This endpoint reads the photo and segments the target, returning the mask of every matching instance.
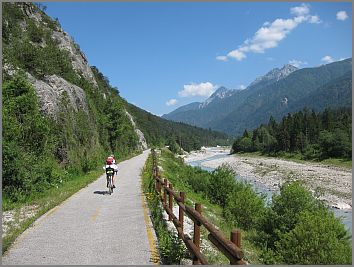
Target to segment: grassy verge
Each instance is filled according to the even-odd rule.
[[[98,179],[103,173],[102,167],[101,166],[83,175],[72,176],[71,179],[65,182],[58,188],[54,187],[39,193],[37,193],[29,197],[25,202],[17,203],[5,204],[6,210],[3,203],[3,217],[4,215],[4,211],[8,211],[14,214],[14,220],[5,226],[8,228],[5,235],[2,239],[2,253],[6,252],[18,236],[23,233],[26,229],[32,225],[34,221],[51,209],[60,204],[81,189]],[[22,215],[24,210],[29,207],[33,207],[34,213],[27,219],[26,215]],[[137,155],[135,154],[126,158],[118,160],[117,162],[123,161],[135,156]],[[3,219],[3,229],[4,227],[4,217]]]
[[[283,153],[276,156],[271,156],[265,155],[260,152],[243,152],[241,153],[236,153],[235,155],[245,156],[252,157],[274,158],[289,160],[300,163],[315,163],[337,167],[340,167],[348,169],[352,169],[352,160],[337,158],[332,158],[321,160],[322,161],[316,160],[306,160],[302,159],[302,155],[300,154],[288,153]]]
[[[204,193],[194,191],[190,185],[186,183],[182,176],[193,175],[193,170],[197,169],[186,165],[179,159],[174,157],[174,155],[167,150],[163,150],[159,160],[159,165],[162,166],[163,171],[161,173],[163,177],[168,179],[173,185],[175,191],[185,191],[187,199],[186,204],[190,206],[194,206],[194,203],[202,203],[202,213],[205,218],[223,232],[226,238],[230,238],[230,232],[236,228],[223,217],[223,210],[221,206],[212,203]],[[208,232],[203,226],[202,229],[201,235],[202,241],[202,246],[201,247],[202,251],[207,258],[209,264],[229,264],[229,260],[220,252],[216,249],[214,247],[207,238]],[[241,232],[242,238],[241,246],[245,254],[245,259],[252,264],[259,264],[259,257],[261,250],[251,242],[249,237],[254,236],[253,231],[248,231],[238,228]],[[200,169],[196,171],[198,176],[210,175],[208,172]]]
[[[186,249],[183,247],[182,242],[179,238],[168,230],[168,226],[163,218],[163,208],[160,201],[159,197],[154,188],[154,182],[152,176],[152,158],[150,154],[142,172],[142,185],[144,193],[146,197],[152,220],[158,241],[158,247],[161,258],[162,264],[168,264],[166,265],[177,264],[181,264],[181,260],[186,256]]]

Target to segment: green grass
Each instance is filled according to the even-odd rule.
[[[332,158],[330,159],[326,159],[320,162],[320,163],[324,164],[329,165],[340,167],[346,168],[348,169],[352,169],[352,160],[340,159]]]
[[[221,206],[211,203],[202,193],[194,192],[187,183],[186,184],[180,174],[186,173],[185,169],[190,167],[185,165],[180,160],[175,158],[168,150],[163,150],[158,163],[162,166],[163,170],[161,174],[163,178],[167,178],[173,185],[174,191],[178,192],[183,190],[186,194],[186,204],[194,208],[194,203],[198,203],[202,204],[202,215],[211,223],[219,228],[219,230],[223,232],[225,237],[229,239],[230,237],[230,232],[236,228],[227,222],[223,216],[223,211]],[[241,231],[242,238],[241,245],[245,255],[245,259],[253,264],[260,264],[259,257],[261,250],[249,240],[252,233],[239,228]],[[214,251],[206,250],[202,252],[206,255],[209,264],[229,264],[229,260],[220,252],[218,250]],[[201,236],[203,240],[202,242],[207,242],[211,244],[207,239],[208,232],[203,226],[202,229]]]
[[[302,155],[298,153],[283,153],[276,156],[269,156],[265,155],[260,152],[249,152],[245,153],[236,153],[235,155],[245,156],[250,157],[257,158],[255,157],[272,158],[277,158],[282,159],[289,160],[300,163],[315,163],[337,167],[340,167],[348,169],[352,169],[352,160],[350,159],[333,158],[325,159],[321,161],[315,160],[306,160],[302,159]]]
[[[154,185],[154,181],[152,177],[152,157],[151,154],[148,158],[142,171],[142,188],[145,195],[150,212],[151,218],[155,231],[158,241],[158,245],[159,253],[161,258],[162,264],[166,265],[177,264],[181,264],[181,260],[186,257],[186,250],[182,244],[183,242],[176,236],[169,231],[166,223],[163,217],[163,210],[161,202],[159,197],[155,189]]]

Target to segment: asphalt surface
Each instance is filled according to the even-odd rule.
[[[116,188],[112,195],[107,194],[106,181],[105,175],[78,192],[64,202],[41,217],[17,239],[11,248],[2,256],[2,265],[23,264],[38,265],[42,264],[99,265],[143,265],[153,264],[154,250],[148,237],[148,232],[151,227],[144,217],[144,211],[142,197],[140,174],[150,151],[145,151],[144,153],[129,160],[123,162],[118,165],[118,176],[116,180]]]

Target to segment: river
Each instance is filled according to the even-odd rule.
[[[237,175],[236,174],[235,178],[240,181],[246,181],[252,185],[255,191],[261,193],[265,193],[267,197],[267,203],[271,202],[272,196],[275,193],[279,193],[279,190],[275,190],[274,188],[267,188],[264,184],[258,183],[247,178],[248,177],[244,177]],[[349,231],[352,235],[352,210],[344,210],[332,208],[328,208],[334,212],[335,216],[341,218],[342,221],[345,226]],[[228,157],[228,153],[219,153],[219,154],[208,157],[200,160],[196,160],[187,162],[186,163],[192,166],[199,167],[204,170],[210,171],[209,172],[214,170],[214,168],[213,168],[202,166],[202,163],[213,160],[218,159],[223,159],[227,157]]]

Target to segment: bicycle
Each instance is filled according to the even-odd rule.
[[[106,171],[107,178],[108,192],[111,195],[113,192],[113,177],[115,172],[113,168],[107,168]]]

